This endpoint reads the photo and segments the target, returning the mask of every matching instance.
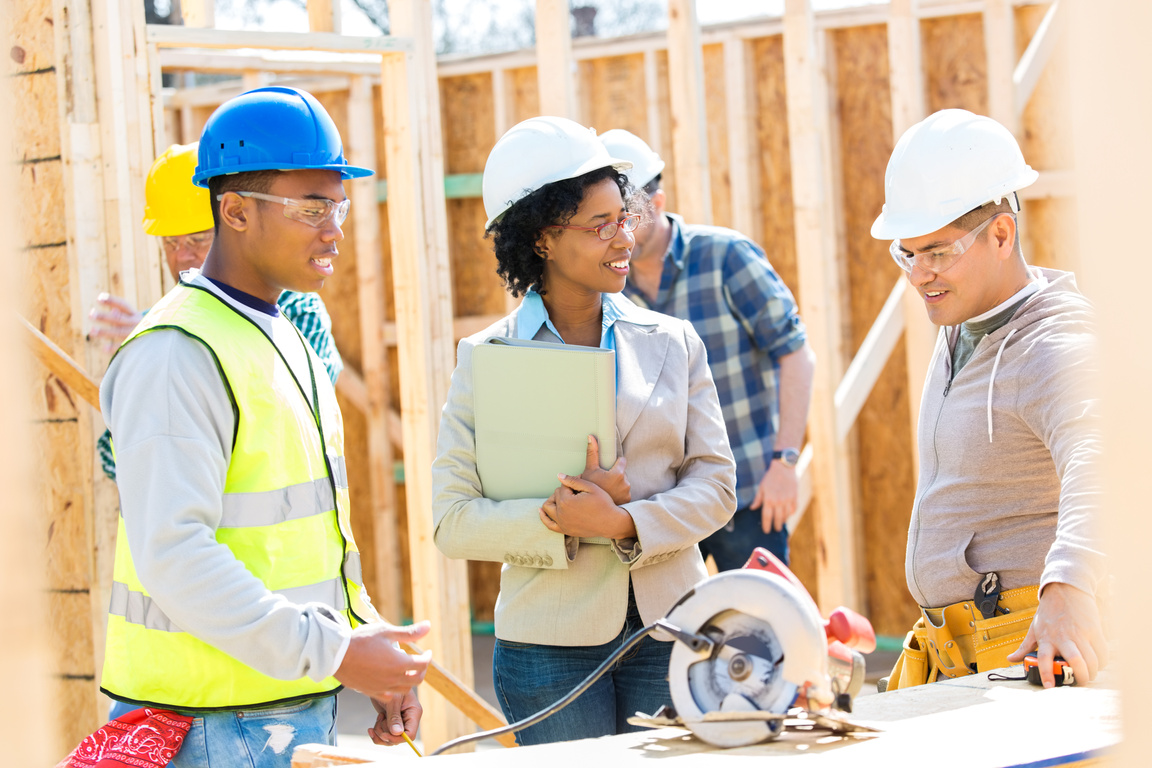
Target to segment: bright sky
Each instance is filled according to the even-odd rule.
[[[759,16],[780,16],[783,12],[784,0],[697,0],[697,12],[700,23],[705,25]],[[307,31],[307,13],[300,5],[289,0],[270,0],[265,7],[261,29],[269,31]],[[379,32],[350,0],[342,0],[343,33],[348,34],[374,34]],[[224,29],[239,29],[248,26],[240,14],[231,8],[217,7],[217,27]],[[812,0],[815,10],[883,3],[888,0]],[[533,0],[500,0],[501,6],[506,8],[508,14],[517,14]],[[450,12],[465,14],[469,12],[469,0],[445,0]],[[476,19],[476,27],[485,28],[487,19]]]

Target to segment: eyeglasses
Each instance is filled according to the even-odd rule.
[[[200,251],[210,246],[214,239],[214,231],[208,231],[178,236],[161,236],[161,243],[166,253],[173,254],[184,248],[193,251]]]
[[[607,222],[597,227],[584,227],[569,225],[550,225],[550,228],[557,228],[596,232],[600,240],[610,240],[615,237],[620,228],[627,232],[633,232],[639,225],[642,217],[638,214],[628,214],[622,220]]]
[[[316,228],[322,228],[334,220],[337,226],[342,225],[346,218],[352,201],[346,199],[338,203],[328,199],[297,199],[273,196],[262,193],[246,191],[234,191],[240,196],[283,204],[285,217],[304,223]],[[218,201],[225,196],[221,194],[216,196]]]
[[[894,240],[889,248],[891,256],[906,273],[911,273],[914,266],[919,266],[926,271],[939,274],[951,268],[971,247],[980,233],[995,219],[1001,215],[1012,215],[1007,213],[997,213],[950,245],[943,248],[916,253],[911,253],[903,248],[900,240]]]

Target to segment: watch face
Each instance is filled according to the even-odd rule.
[[[778,459],[787,466],[792,467],[797,464],[801,453],[796,448],[787,448],[773,453],[773,457]]]

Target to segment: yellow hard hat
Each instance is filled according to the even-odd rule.
[[[142,225],[146,233],[157,236],[179,236],[203,231],[214,228],[209,191],[194,185],[191,180],[197,164],[198,142],[186,145],[172,145],[156,159],[148,174],[145,191],[146,203]]]

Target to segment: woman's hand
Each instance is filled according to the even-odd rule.
[[[630,514],[624,509],[616,504],[606,491],[599,486],[580,477],[558,474],[561,484],[541,507],[540,518],[543,524],[552,531],[576,537],[603,537],[615,539],[631,538],[636,536],[635,524]]]
[[[593,483],[605,491],[616,505],[622,505],[631,501],[630,490],[630,484],[625,473],[627,463],[624,457],[620,455],[610,470],[603,470],[600,465],[598,439],[592,434],[588,438],[585,468],[580,477],[585,480]]]

